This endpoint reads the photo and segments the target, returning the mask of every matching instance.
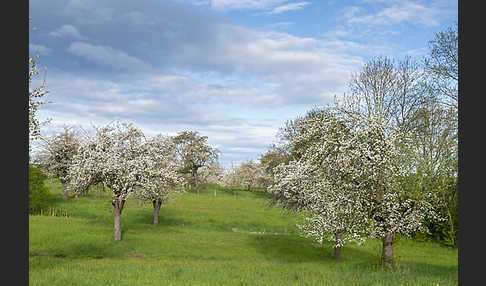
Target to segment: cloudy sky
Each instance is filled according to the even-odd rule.
[[[33,84],[44,79],[49,92],[48,99],[50,103],[39,108],[39,119],[52,118],[52,122],[41,130],[46,136],[62,130],[63,125],[80,126],[87,129],[117,120],[132,122],[150,136],[157,134],[174,135],[184,130],[195,130],[208,137],[209,143],[221,151],[220,161],[224,166],[250,159],[256,160],[276,139],[276,134],[285,121],[304,114],[309,109],[329,103],[333,96],[343,93],[351,75],[373,56],[387,56],[398,59],[408,55],[419,58],[427,54],[427,44],[434,34],[457,22],[457,1],[382,0],[329,1],[265,0],[29,0],[30,24],[37,29],[30,33],[29,45],[31,54],[39,52],[41,66],[47,67],[47,72]]]

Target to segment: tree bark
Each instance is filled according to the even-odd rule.
[[[198,179],[197,168],[194,172],[195,183],[196,189],[197,194],[199,195],[199,186]]]
[[[392,269],[394,265],[393,258],[393,246],[395,235],[395,233],[388,233],[390,234],[386,234],[383,238],[382,259],[382,266],[389,269]]]
[[[333,258],[336,260],[338,260],[340,258],[341,252],[341,246],[337,246],[338,241],[342,238],[343,233],[341,232],[337,232],[335,233],[336,243],[334,249],[334,254]]]
[[[382,170],[380,167],[379,171],[379,175],[377,188],[376,197],[377,202],[381,202],[382,196]]]
[[[125,202],[125,200],[121,200],[118,198],[114,200],[113,200],[112,204],[114,208],[113,210],[114,218],[114,240],[117,241],[121,241],[121,218],[122,210],[124,206]]]
[[[254,192],[255,191],[255,187],[253,183],[251,186],[251,188],[252,190],[250,191]]]
[[[68,191],[66,182],[62,182],[61,185],[62,183],[62,188],[63,192],[62,197],[63,200],[67,200],[68,198]]]
[[[159,213],[161,206],[162,202],[159,198],[158,200],[153,200],[154,212],[154,226],[157,226],[158,224],[159,217]]]

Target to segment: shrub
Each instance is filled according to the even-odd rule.
[[[47,188],[45,184],[45,180],[47,179],[47,175],[43,173],[41,169],[33,165],[29,165],[29,213],[33,213],[38,212],[47,206],[47,196],[48,192]]]

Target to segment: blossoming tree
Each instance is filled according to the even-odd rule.
[[[97,127],[95,135],[82,142],[69,170],[69,188],[76,192],[86,189],[91,184],[96,181],[101,181],[112,191],[113,195],[112,201],[114,218],[114,241],[121,241],[121,216],[127,197],[133,192],[141,177],[140,174],[145,164],[141,155],[143,150],[142,145],[144,141],[144,136],[141,130],[135,127],[130,123],[124,123],[116,122],[102,127]]]
[[[80,141],[75,132],[70,127],[64,127],[63,132],[44,139],[43,142],[41,153],[39,157],[46,167],[48,174],[52,177],[58,178],[61,182],[62,186],[62,198],[67,201],[68,197],[68,193],[67,184],[69,167],[71,166],[73,158],[77,152],[80,142]]]
[[[359,162],[360,158],[353,143],[352,136],[343,123],[329,113],[316,111],[312,113],[320,116],[311,116],[304,120],[298,121],[300,131],[289,138],[292,146],[298,146],[299,159],[291,161],[287,164],[282,164],[275,168],[275,184],[270,187],[276,201],[288,209],[304,211],[304,223],[298,226],[305,236],[314,237],[320,244],[325,240],[334,240],[334,258],[339,259],[342,246],[348,241],[356,241],[361,242],[365,240],[369,225],[366,213],[368,202],[363,198],[366,194],[364,186],[367,182],[359,179],[362,175]]]
[[[141,168],[138,182],[138,186],[132,194],[136,197],[149,200],[152,202],[154,209],[154,218],[153,222],[155,226],[158,225],[159,213],[162,203],[168,200],[171,193],[178,192],[182,189],[181,186],[184,178],[177,172],[180,167],[177,163],[175,151],[175,145],[171,137],[157,135],[144,143],[142,147],[142,151],[139,159]]]

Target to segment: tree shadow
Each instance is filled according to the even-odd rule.
[[[337,260],[333,260],[333,244],[329,242],[324,243],[321,245],[310,239],[301,237],[295,235],[273,234],[260,234],[256,235],[252,235],[250,241],[251,246],[264,255],[268,260],[276,260],[283,263],[294,262],[309,262],[313,261],[332,262],[337,262],[350,260],[347,257],[359,256],[363,259],[370,260],[374,260],[376,256],[368,252],[350,248],[343,247],[341,259]]]
[[[154,213],[146,210],[140,210],[131,212],[128,223],[134,227],[141,226],[145,228],[148,226],[153,226],[154,217]],[[185,226],[189,226],[194,224],[195,222],[184,219],[180,217],[176,217],[166,213],[161,209],[158,220],[158,225],[156,226],[161,228],[166,227],[181,226],[181,227]]]

